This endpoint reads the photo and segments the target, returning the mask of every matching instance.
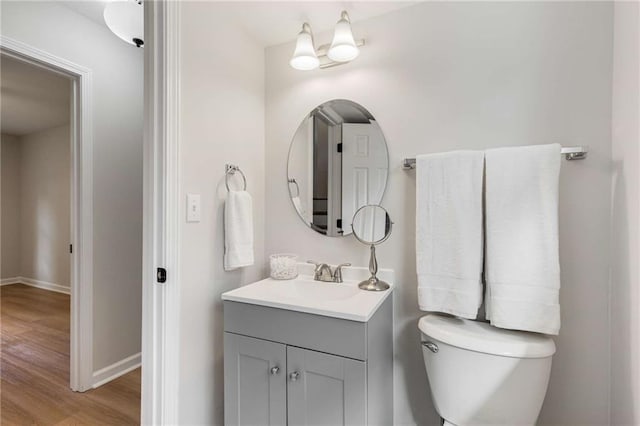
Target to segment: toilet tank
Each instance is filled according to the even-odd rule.
[[[535,425],[545,396],[550,374],[552,356],[555,352],[555,344],[551,338],[540,334],[499,329],[484,323],[436,314],[430,314],[420,319],[419,326],[422,333],[422,349],[433,401],[437,411],[443,419],[457,426],[480,425]]]

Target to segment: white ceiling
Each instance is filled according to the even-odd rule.
[[[49,128],[61,126],[70,122],[70,100],[71,84],[69,79],[51,71],[2,55],[0,62],[0,131],[4,133],[19,136],[44,130]]]
[[[103,17],[103,12],[106,5],[113,0],[66,0],[64,1],[57,2],[81,14],[106,28]]]
[[[348,11],[352,22],[355,22],[386,14],[395,10],[416,4],[420,0],[404,1],[355,1],[347,2],[325,1],[237,1],[217,2],[225,8],[220,11],[236,22],[257,42],[265,47],[279,44],[294,40],[303,22],[309,22],[316,33],[332,29],[338,20],[343,9]],[[103,12],[105,5],[113,0],[85,0],[79,1],[67,0],[60,3],[87,17],[100,25],[104,25]]]
[[[416,4],[418,1],[366,1],[346,2],[324,1],[299,1],[279,2],[263,1],[261,2],[231,2],[225,3],[225,11],[253,38],[264,47],[276,45],[295,40],[298,33],[301,29],[302,23],[308,22],[315,34],[328,30],[332,30],[339,19],[342,10],[347,10],[352,22],[357,22],[388,13],[398,9]],[[332,41],[328,40],[315,40],[318,45]]]

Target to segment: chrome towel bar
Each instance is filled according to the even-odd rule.
[[[565,155],[566,160],[581,160],[587,158],[588,148],[583,146],[573,146],[571,147],[562,147],[561,152],[562,155]],[[415,168],[416,164],[416,158],[405,158],[402,162],[402,168],[406,170],[410,170]]]

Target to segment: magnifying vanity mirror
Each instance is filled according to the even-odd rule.
[[[378,205],[367,205],[358,209],[353,217],[352,228],[353,233],[356,239],[362,243],[370,246],[370,256],[369,269],[371,276],[368,280],[362,281],[359,285],[360,289],[372,291],[382,291],[389,288],[389,284],[377,278],[378,265],[376,255],[375,246],[380,244],[388,239],[391,233],[392,226],[392,222],[388,213],[384,208]]]
[[[331,100],[317,107],[306,116],[294,135],[289,152],[287,172],[287,184],[293,205],[301,219],[313,230],[324,235],[334,237],[349,235],[352,231],[349,226],[356,211],[363,206],[380,203],[386,187],[389,165],[389,158],[385,138],[375,118],[363,106],[348,100]]]

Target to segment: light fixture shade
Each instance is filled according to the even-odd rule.
[[[309,24],[304,23],[301,31],[298,35],[295,49],[290,62],[291,67],[298,70],[312,70],[318,68],[319,64],[319,60],[316,53],[314,45],[313,38]]]
[[[336,25],[333,40],[327,54],[330,59],[337,62],[347,62],[356,58],[359,54],[359,50],[354,39],[352,31],[349,17],[346,11],[342,11],[341,18]]]
[[[135,0],[127,0],[125,1],[115,1],[108,3],[104,10],[103,16],[106,24],[112,32],[127,43],[140,47],[143,45],[144,21],[143,6]]]

